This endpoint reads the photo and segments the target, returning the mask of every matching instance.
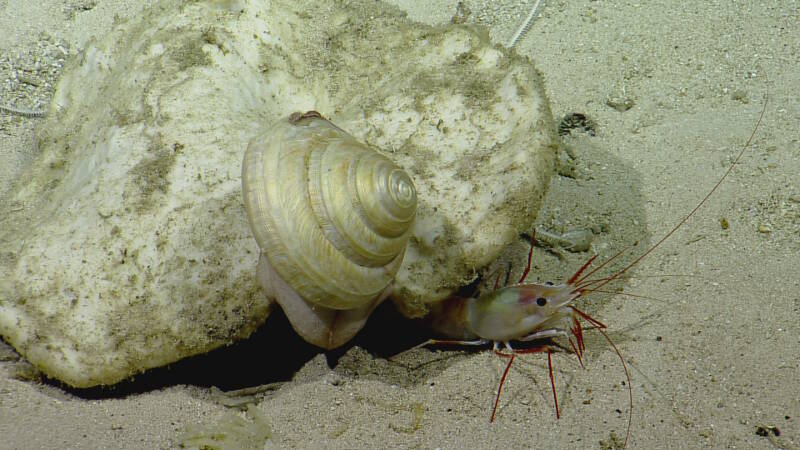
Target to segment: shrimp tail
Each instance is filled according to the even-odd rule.
[[[436,304],[432,307],[428,317],[431,328],[441,335],[456,340],[463,340],[468,341],[480,338],[472,332],[469,326],[470,303],[473,299],[454,296]]]

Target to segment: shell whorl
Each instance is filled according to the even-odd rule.
[[[400,267],[416,209],[416,192],[410,177],[387,158],[368,147],[314,112],[296,113],[276,124],[250,142],[243,163],[243,194],[250,224],[261,250],[280,277],[305,300],[331,309],[354,309],[372,302],[389,286]]]

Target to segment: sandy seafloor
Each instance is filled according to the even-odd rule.
[[[560,1],[549,1],[516,50],[531,57],[543,73],[555,116],[580,111],[596,122],[596,136],[577,133],[563,141],[575,157],[575,177],[555,176],[538,224],[542,229],[592,228],[601,231],[593,246],[604,257],[626,244],[656,242],[709,191],[752,132],[768,94],[769,102],[755,139],[738,166],[694,218],[632,270],[635,277],[616,286],[633,295],[596,295],[581,304],[604,323],[630,366],[633,392],[633,419],[628,448],[800,448],[800,100],[800,3],[793,1]],[[299,342],[278,314],[248,341],[148,373],[116,387],[77,392],[37,377],[7,345],[0,343],[0,448],[169,448],[190,440],[184,431],[236,447],[421,448],[615,448],[624,438],[629,409],[626,379],[614,350],[596,333],[588,333],[585,371],[568,352],[552,355],[562,418],[556,420],[543,354],[520,357],[508,376],[494,425],[488,419],[505,361],[487,352],[417,350],[396,355],[422,339],[419,327],[399,320],[386,309],[377,314],[353,346],[325,355]],[[131,0],[0,0],[0,103],[30,108],[53,92],[50,84],[19,81],[40,54],[77,53],[91,37],[105,34],[115,17],[130,17],[151,3]],[[38,119],[0,114],[0,195],[35,153],[34,132]],[[466,1],[474,20],[487,26],[498,43],[507,41],[534,1]],[[534,277],[562,281],[590,254],[565,252],[562,259],[537,248]],[[457,1],[396,1],[413,18],[430,22],[449,21]],[[608,98],[631,99],[633,107],[623,112],[609,106]]]

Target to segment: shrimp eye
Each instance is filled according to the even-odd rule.
[[[536,301],[537,305],[541,307],[545,306],[547,304],[547,300],[543,297],[539,297]]]
[[[544,283],[547,284],[545,285],[551,286],[555,283],[552,283],[554,282],[548,281]]]

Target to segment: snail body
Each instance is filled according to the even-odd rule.
[[[385,298],[402,262],[411,227],[416,213],[416,190],[408,174],[383,155],[361,143],[314,111],[292,114],[250,141],[242,168],[243,195],[249,223],[261,251],[257,270],[259,283],[269,297],[279,303],[296,331],[307,341],[324,348],[335,348],[348,340],[362,327],[371,311]]]

